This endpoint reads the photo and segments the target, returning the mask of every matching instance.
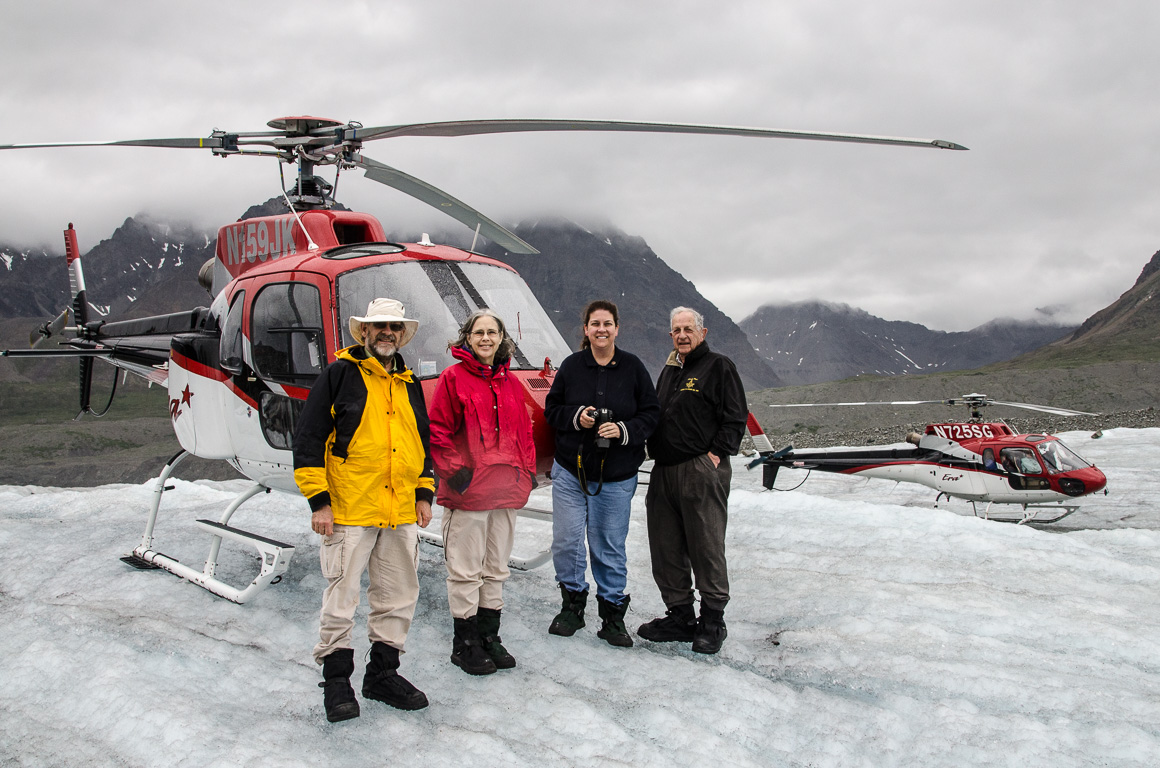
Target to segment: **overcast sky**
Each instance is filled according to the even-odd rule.
[[[309,114],[376,125],[460,119],[541,117],[686,122],[946,139],[970,147],[969,152],[779,140],[642,134],[545,134],[390,140],[367,145],[366,154],[434,184],[505,224],[552,213],[606,221],[639,236],[736,321],[765,303],[819,299],[850,304],[889,319],[960,331],[999,316],[1029,317],[1054,306],[1064,321],[1078,322],[1127,291],[1160,243],[1160,4],[1150,1],[970,2],[651,2],[246,2],[214,7],[147,2],[41,2],[6,4],[0,31],[0,143],[208,135],[212,129],[259,130],[275,116]],[[279,191],[276,161],[266,158],[214,158],[206,151],[71,148],[0,152],[0,168],[9,183],[0,214],[0,243],[59,245],[61,229],[75,221],[84,249],[109,236],[123,218],[140,213],[214,229]],[[446,225],[418,204],[349,170],[339,181],[339,200],[382,218],[388,232]]]

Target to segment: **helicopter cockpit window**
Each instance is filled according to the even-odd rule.
[[[303,387],[309,387],[325,365],[320,295],[317,287],[304,283],[283,283],[266,286],[255,299],[251,317],[252,357],[255,370],[264,378]]]
[[[371,301],[380,297],[397,299],[404,304],[408,317],[418,318],[420,325],[415,337],[402,352],[404,359],[420,378],[434,377],[455,361],[446,348],[470,313],[478,308],[489,307],[502,318],[517,347],[512,368],[540,368],[546,356],[558,365],[571,351],[527,286],[517,274],[501,267],[484,264],[430,260],[387,263],[353,270],[337,276],[337,295],[344,345],[354,344],[345,318],[363,315]]]
[[[1001,453],[1003,467],[1009,471],[1021,474],[1042,474],[1043,471],[1031,448],[1004,448]]]
[[[219,361],[222,368],[230,373],[237,374],[241,373],[243,364],[243,347],[242,316],[244,305],[245,291],[239,291],[234,297],[222,329],[219,350]]]
[[[1086,468],[1091,465],[1062,443],[1056,440],[1040,443],[1036,446],[1049,473],[1054,474]]]
[[[1020,490],[1036,490],[1049,488],[1049,482],[1043,475],[1043,469],[1040,465],[1033,448],[1029,447],[1020,447],[1016,448],[1003,448],[1000,453],[1001,466],[1009,473],[1008,482],[1011,487]]]

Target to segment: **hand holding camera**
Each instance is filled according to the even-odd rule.
[[[613,412],[607,408],[590,408],[587,413],[592,420],[597,436],[595,443],[598,449],[609,449],[611,438],[619,437],[620,433],[619,426],[615,423]]]

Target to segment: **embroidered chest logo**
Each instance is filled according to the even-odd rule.
[[[689,377],[683,386],[679,391],[699,392],[699,389],[697,387],[698,378],[694,377]]]

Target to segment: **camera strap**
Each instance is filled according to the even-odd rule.
[[[581,446],[578,450],[576,459],[577,463],[577,476],[582,490],[585,495],[591,497],[599,494],[603,485],[603,472],[604,464],[607,454],[606,450],[601,450],[600,468],[598,482],[598,486],[595,492],[590,492],[582,458],[583,444],[582,440]]]

